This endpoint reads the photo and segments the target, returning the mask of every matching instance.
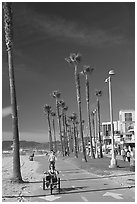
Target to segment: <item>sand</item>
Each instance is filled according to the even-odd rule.
[[[2,201],[5,202],[30,202],[30,198],[28,197],[23,198],[22,194],[25,195],[30,195],[33,190],[34,185],[35,187],[34,183],[24,183],[22,184],[12,183],[10,179],[12,176],[12,157],[3,157],[2,160]],[[35,181],[41,180],[42,176],[41,178],[42,175],[36,173],[36,171],[38,167],[38,162],[34,161],[29,161],[29,157],[27,156],[22,155],[20,158],[21,164],[21,173],[23,181],[34,182]]]

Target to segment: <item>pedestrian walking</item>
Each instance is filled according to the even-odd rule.
[[[130,159],[131,155],[129,149],[127,152],[127,159],[129,163],[130,161]]]
[[[123,156],[123,161],[127,160],[126,159],[126,153],[124,149],[122,149],[121,152],[122,158]]]

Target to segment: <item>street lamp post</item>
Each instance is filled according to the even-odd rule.
[[[109,77],[104,81],[109,83],[109,100],[110,110],[110,114],[111,130],[111,139],[112,143],[111,141],[112,145],[112,156],[109,168],[116,168],[117,166],[117,162],[115,153],[114,148],[114,134],[113,119],[113,114],[112,99],[112,89],[111,80],[111,76],[115,74],[114,71],[115,70],[110,70],[109,73]]]

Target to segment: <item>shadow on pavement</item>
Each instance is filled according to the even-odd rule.
[[[61,173],[69,174],[76,173],[81,173],[81,171],[64,171],[66,172],[61,171]]]
[[[82,170],[79,168],[75,168],[77,169],[69,169],[63,170],[65,169],[59,169],[59,171],[63,172],[67,172],[71,171],[75,170],[73,171],[78,170]]]
[[[62,192],[70,192],[70,191],[82,189],[87,188],[87,186],[79,186],[81,187],[76,187],[66,188],[62,188],[61,187],[60,192],[64,193]]]
[[[92,192],[107,191],[120,190],[122,189],[135,188],[135,186],[130,186],[132,187],[125,186],[127,187],[123,187],[109,188],[96,189],[82,190],[79,189],[87,188],[88,187],[83,187],[67,188],[61,188],[61,189],[60,193],[54,193],[54,195],[67,194],[81,193]],[[35,197],[48,196],[51,194],[45,194],[47,195],[43,194],[39,194],[41,195],[20,195],[22,196],[18,195],[8,196],[9,195],[1,197],[4,198],[15,198],[22,197],[26,198],[25,197],[27,198],[32,197],[30,198]]]
[[[79,180],[89,180],[89,179],[93,180],[98,179],[110,178],[113,177],[111,178],[116,177],[127,176],[132,175],[134,174],[124,174],[126,175],[123,174],[121,175],[112,175],[108,176],[110,175],[106,176],[96,177],[91,177],[79,178],[75,178],[65,179],[61,179],[61,181],[66,181]]]
[[[74,191],[68,192],[69,191],[61,192],[59,193],[61,194],[66,194],[79,193],[93,192],[105,191],[109,191],[118,190],[131,188],[135,188],[135,186],[130,186],[132,187],[125,186],[127,187],[122,187],[108,188],[96,189],[82,190],[78,191]]]

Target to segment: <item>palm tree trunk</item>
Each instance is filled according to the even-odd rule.
[[[83,131],[82,122],[82,118],[81,105],[81,101],[80,88],[80,84],[79,75],[77,69],[77,65],[75,65],[75,80],[76,88],[77,96],[78,110],[79,117],[80,127],[80,134],[82,142],[83,152],[83,154],[85,162],[87,162],[86,153],[84,142]]]
[[[67,125],[66,112],[64,117],[65,121],[65,131],[66,143],[67,153],[69,157],[69,146],[68,145],[69,141],[67,140],[69,140],[68,136]]]
[[[56,139],[55,126],[55,122],[53,117],[52,120],[53,130],[54,138],[54,142],[55,154],[57,151],[57,144]]]
[[[66,155],[66,139],[65,126],[65,120],[64,111],[62,109],[62,120],[63,130],[63,134],[64,142],[63,142],[65,157]]]
[[[73,131],[74,137],[74,145],[75,157],[78,158],[77,145],[76,131],[76,127],[75,122],[73,123],[74,133]]]
[[[71,124],[69,127],[69,141],[70,147],[70,151],[73,152],[73,142],[72,129]]]
[[[100,158],[103,158],[102,147],[101,137],[100,132],[100,106],[99,101],[97,98],[97,103],[98,117],[98,135],[100,146]]]
[[[12,121],[13,139],[13,181],[18,182],[18,183],[23,182],[22,180],[20,168],[20,162],[19,143],[19,139],[18,120],[17,110],[16,93],[15,85],[14,72],[13,62],[12,47],[12,22],[11,3],[4,2],[3,4],[4,14],[5,32],[5,36],[7,49],[8,55],[9,76],[10,92],[11,101],[12,111]]]
[[[56,106],[57,116],[59,128],[60,139],[61,145],[62,154],[64,157],[64,150],[63,145],[62,136],[61,123],[59,111],[59,106],[57,98],[56,101]]]
[[[95,113],[95,130],[96,144],[96,150],[95,157],[98,158],[98,131],[97,118],[97,110]]]
[[[96,145],[95,132],[95,124],[94,117],[94,113],[92,112],[91,116],[92,114],[92,121],[93,133],[94,143],[95,151],[96,153]]]
[[[48,125],[49,133],[49,147],[50,151],[53,150],[52,137],[51,128],[50,119],[49,112],[47,116],[48,121]]]
[[[77,148],[78,153],[79,151],[79,141],[78,134],[79,136],[78,128],[76,125],[76,136]]]
[[[86,73],[86,94],[87,108],[88,121],[88,125],[90,137],[90,149],[91,153],[90,151],[91,157],[91,158],[95,158],[94,152],[93,151],[92,138],[91,123],[90,111],[89,104],[89,83],[88,78]]]

